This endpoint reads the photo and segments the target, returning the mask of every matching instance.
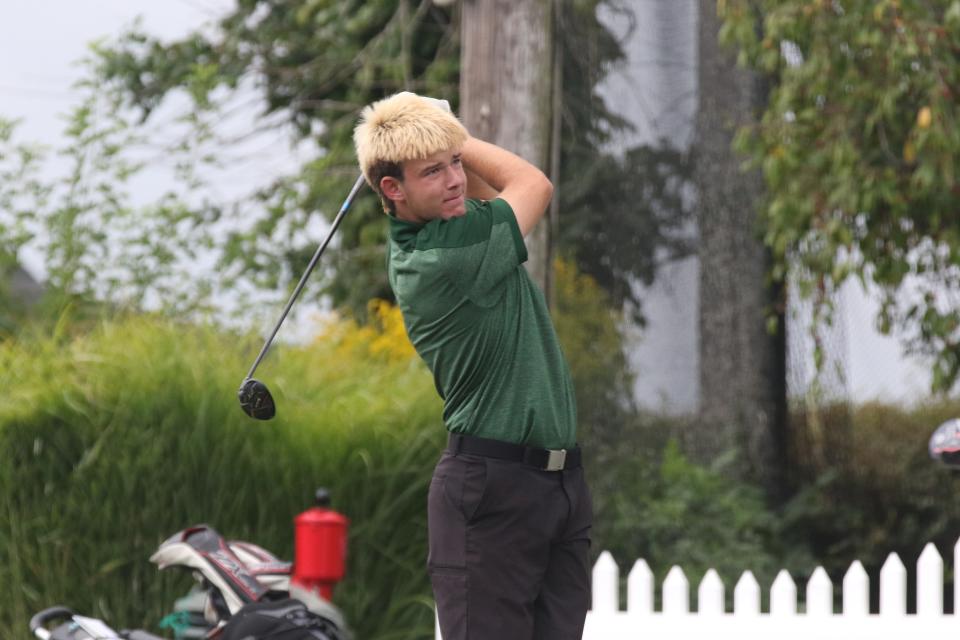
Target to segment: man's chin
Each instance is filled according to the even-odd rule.
[[[462,199],[454,206],[445,207],[441,217],[444,219],[449,219],[465,215],[466,211],[465,204]]]

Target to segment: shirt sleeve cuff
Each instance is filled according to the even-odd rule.
[[[498,197],[490,203],[497,208],[499,216],[504,218],[510,227],[518,258],[518,263],[522,264],[527,261],[528,257],[527,249],[515,215],[508,202]]]

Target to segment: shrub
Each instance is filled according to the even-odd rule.
[[[750,569],[761,583],[768,586],[781,568],[788,568],[796,579],[809,574],[815,565],[803,540],[791,535],[768,506],[761,488],[733,480],[721,473],[695,464],[686,459],[675,440],[670,440],[663,449],[625,450],[625,459],[614,462],[609,468],[620,488],[606,500],[603,510],[597,512],[596,539],[615,556],[625,579],[635,560],[642,558],[647,561],[659,584],[673,565],[681,566],[690,582],[695,601],[696,586],[708,568],[716,569],[727,586],[728,601],[732,596],[732,586],[746,569]]]
[[[889,553],[897,551],[908,568],[912,567],[926,542],[935,542],[943,558],[950,558],[960,530],[960,480],[955,473],[933,462],[926,451],[929,437],[939,423],[960,415],[960,402],[948,400],[932,400],[910,409],[875,402],[844,410],[835,406],[824,412],[820,431],[831,448],[826,456],[817,452],[810,443],[818,441],[799,425],[794,430],[794,454],[798,493],[783,509],[784,524],[811,542],[815,555],[835,581],[840,580],[853,559],[860,559],[871,574],[877,574]],[[808,424],[797,415],[794,425]]]

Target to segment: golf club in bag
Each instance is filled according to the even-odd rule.
[[[288,301],[279,319],[241,384],[238,394],[241,407],[248,416],[260,420],[268,420],[274,417],[276,412],[275,403],[269,390],[264,383],[253,378],[255,371],[267,352],[281,326],[323,252],[333,236],[356,195],[365,181],[364,176],[360,174],[333,221],[327,236],[316,251]]]

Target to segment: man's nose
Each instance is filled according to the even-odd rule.
[[[450,165],[446,168],[445,175],[445,186],[452,189],[461,186],[465,179],[465,174],[458,166]]]

